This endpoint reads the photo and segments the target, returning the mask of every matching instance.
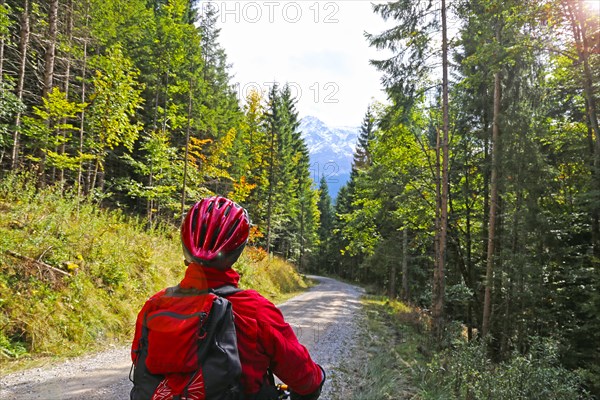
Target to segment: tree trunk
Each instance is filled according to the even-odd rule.
[[[484,304],[482,322],[482,336],[486,336],[490,328],[491,306],[491,294],[493,282],[493,278],[495,247],[495,238],[496,222],[498,210],[498,181],[500,152],[499,133],[499,119],[501,96],[501,76],[498,70],[494,75],[494,104],[491,151],[492,164],[491,167],[491,180],[489,212],[488,237],[487,249],[486,274]],[[496,35],[499,36],[499,30]]]
[[[465,199],[465,226],[466,255],[467,275],[467,284],[474,292],[474,298],[478,297],[474,283],[475,281],[472,252],[472,235],[471,208],[469,196],[471,191],[470,187],[469,170],[468,162],[465,169],[465,193],[467,193],[467,197]],[[473,303],[475,299],[471,299],[468,303],[467,318],[468,340],[472,340],[473,336],[473,328],[474,324],[473,317]],[[470,159],[470,155],[467,155],[466,159]]]
[[[147,216],[148,228],[152,229],[153,222],[153,218],[154,200],[149,197],[148,196],[147,205]],[[149,162],[150,163],[148,185],[149,188],[152,188],[154,182],[153,163],[151,159]]]
[[[3,74],[4,56],[5,42],[5,38],[3,34],[1,38],[0,36],[0,83],[4,82],[3,81]],[[3,7],[5,3],[5,0],[0,0],[0,7]]]
[[[73,20],[73,5],[72,0],[68,0],[67,5],[67,33],[68,47],[70,48],[72,44]],[[70,81],[71,55],[67,52],[66,57],[65,75],[64,82],[64,90],[67,101],[69,97]],[[65,182],[65,173],[64,169],[60,169],[59,178],[61,188],[64,188]],[[65,154],[66,150],[66,139],[65,137],[66,133],[62,131],[63,139],[60,149],[60,154]],[[67,123],[66,117],[63,121],[63,125]]]
[[[523,292],[518,292],[515,301],[515,280],[522,280],[523,268],[523,261],[517,258],[517,256],[524,253],[520,247],[520,233],[519,228],[521,224],[520,219],[523,200],[523,190],[518,187],[516,195],[515,207],[513,215],[512,224],[511,252],[513,259],[509,262],[504,264],[506,283],[505,287],[506,293],[504,302],[505,308],[503,327],[503,333],[500,343],[500,353],[504,356],[508,355],[510,351],[510,338],[514,336],[513,331],[515,330],[514,326],[519,324],[518,319],[514,317],[515,311],[519,313],[523,312],[522,296]],[[520,183],[520,177],[516,176],[514,181]],[[517,342],[522,341],[517,335]]]
[[[388,296],[391,299],[395,299],[397,296],[396,284],[397,278],[397,259],[394,257],[386,257],[386,264],[388,259],[391,264],[390,267],[389,277]],[[368,281],[369,277],[368,270],[368,266],[366,266],[367,272],[364,281]]]
[[[305,225],[304,216],[304,204],[303,197],[302,195],[300,202],[301,202],[300,223],[300,249],[299,266],[299,270],[300,272],[304,272],[304,263],[303,265],[305,248],[304,243],[304,228],[305,230],[304,223]]]
[[[442,29],[442,50],[443,80],[442,84],[443,134],[441,146],[442,154],[441,190],[438,189],[439,199],[439,224],[436,267],[434,273],[432,314],[434,335],[439,339],[441,339],[444,329],[445,266],[446,258],[448,215],[448,161],[449,153],[448,148],[449,132],[448,87],[448,51],[446,17],[446,1],[442,0],[441,5]],[[439,149],[438,151],[438,161],[439,159]]]
[[[273,194],[275,183],[274,173],[275,151],[275,132],[272,130],[271,135],[269,169],[269,188],[267,202],[267,216],[266,249],[267,253],[270,253],[271,239],[271,231],[272,227],[271,226],[272,220],[271,216],[272,212]]]
[[[58,0],[51,0],[49,4],[48,19],[48,31],[47,44],[44,61],[44,70],[42,94],[42,98],[47,98],[53,87],[54,73],[54,68],[56,56],[57,25],[58,13]],[[38,173],[39,179],[39,184],[44,185],[46,182],[45,172],[46,166],[46,152],[39,148],[38,155],[40,160]],[[52,169],[51,179],[55,180],[55,168]],[[46,125],[50,128],[50,121],[46,121]]]
[[[403,247],[402,270],[402,300],[407,301],[409,300],[410,293],[409,292],[409,282],[408,259],[408,229],[404,226],[403,233]]]
[[[56,54],[57,28],[58,10],[59,0],[51,0],[49,4],[48,25],[48,36],[47,40],[48,42],[45,55],[45,62],[44,77],[42,98],[47,96],[53,88],[54,69]]]
[[[86,98],[86,85],[87,63],[87,39],[88,38],[84,39],[83,56],[82,87],[81,102],[85,104]],[[80,125],[79,130],[79,156],[81,157],[83,153],[84,137],[85,115],[85,107],[81,113]],[[79,164],[77,182],[77,188],[78,198],[82,196],[83,174],[83,159],[80,159]]]
[[[184,165],[181,201],[181,218],[183,223],[185,208],[186,198],[187,176],[188,165],[189,149],[189,145],[191,129],[191,117],[193,101],[193,79],[190,77],[189,84],[188,111],[187,119],[186,134],[185,144]]]
[[[96,164],[95,162],[95,167],[91,183],[89,187],[89,189],[90,195],[94,189],[96,185],[97,179],[99,175],[100,169],[100,155],[97,155]]]
[[[17,87],[17,97],[21,102],[23,98],[27,55],[29,43],[30,31],[30,17],[29,0],[24,0],[23,11],[21,18],[20,38],[19,47],[20,54],[18,80]],[[15,129],[13,135],[13,144],[11,164],[11,168],[14,169],[18,166],[19,146],[19,141],[22,113],[19,111],[16,116],[15,125]]]

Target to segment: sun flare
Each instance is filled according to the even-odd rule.
[[[597,17],[600,18],[600,1],[598,0],[584,0],[583,2],[585,9],[592,13]]]

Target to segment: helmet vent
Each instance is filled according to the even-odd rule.
[[[241,222],[238,220],[236,220],[232,226],[231,226],[226,235],[226,239],[229,239],[232,235],[239,224]]]
[[[201,247],[204,243],[206,235],[207,228],[207,224],[204,222],[202,225],[201,231],[200,233],[199,240],[197,244],[197,246]]]
[[[199,208],[195,208],[191,217],[192,226],[191,228],[192,232],[195,232],[197,227],[197,221],[199,212]]]
[[[209,248],[212,249],[214,248],[218,237],[221,231],[221,226],[219,226],[215,231],[212,237],[211,242]]]

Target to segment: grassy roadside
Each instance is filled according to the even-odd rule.
[[[144,229],[143,224],[117,211],[101,210],[92,204],[78,201],[51,188],[39,192],[23,179],[13,177],[0,182],[0,375],[64,358],[97,351],[118,345],[128,344],[132,337],[135,319],[144,301],[152,294],[165,287],[175,285],[183,276],[184,272],[178,228],[165,226],[150,232]],[[278,303],[306,288],[308,284],[295,270],[293,266],[277,258],[269,258],[260,250],[247,248],[235,267],[241,274],[240,286],[254,288]]]
[[[416,398],[419,373],[428,361],[425,355],[427,346],[426,324],[418,311],[398,301],[390,301],[382,297],[366,296],[363,300],[366,318],[366,324],[363,330],[358,348],[362,350],[348,367],[354,379],[344,398],[351,400],[393,399],[398,400]]]

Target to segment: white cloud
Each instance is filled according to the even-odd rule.
[[[382,101],[386,98],[381,89],[379,72],[369,64],[369,58],[382,58],[381,54],[369,47],[363,35],[364,31],[379,33],[386,27],[381,18],[372,12],[370,1],[310,1],[211,1],[211,5],[220,11],[219,24],[221,31],[220,42],[226,52],[232,67],[231,71],[242,95],[251,87],[260,87],[266,91],[271,82],[289,83],[298,95],[298,109],[300,116],[313,115],[334,126],[358,126],[372,98]]]

